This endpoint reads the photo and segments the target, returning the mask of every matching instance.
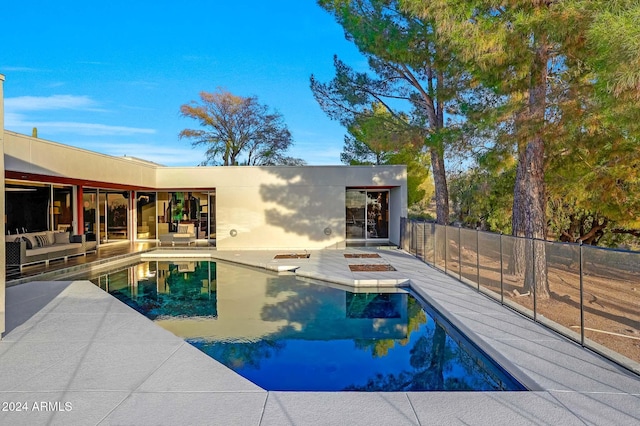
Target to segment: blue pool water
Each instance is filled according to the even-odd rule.
[[[94,283],[210,356],[265,389],[288,391],[451,391],[525,390],[522,386],[448,325],[430,315],[428,307],[406,291],[393,289],[388,293],[355,293],[323,283],[300,279],[292,274],[282,275],[220,262],[198,261],[171,262],[158,260],[139,264],[92,278]]]

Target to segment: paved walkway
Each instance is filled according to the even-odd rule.
[[[223,252],[217,251],[158,251],[155,255],[177,257],[192,253],[274,270],[296,268],[297,275],[371,287],[409,284],[464,332],[476,335],[476,342],[530,388],[531,392],[411,392],[407,393],[267,392],[241,377],[177,337],[159,327],[87,281],[32,282],[7,288],[7,332],[0,345],[0,424],[15,425],[112,425],[386,425],[421,424],[510,425],[533,424],[566,425],[636,425],[640,423],[640,378],[475,292],[475,291],[398,250],[349,249],[313,251],[309,259],[273,260],[276,252],[262,251]],[[344,254],[373,251],[382,257],[377,259],[357,259],[357,263],[382,263],[394,265],[396,272],[351,272]]]

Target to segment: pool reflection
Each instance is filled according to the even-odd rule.
[[[181,262],[152,261],[96,278],[95,283],[154,320],[157,324],[183,338],[207,354],[265,389],[321,391],[343,390],[366,391],[433,390],[497,390],[510,388],[510,380],[481,356],[448,335],[444,327],[428,315],[419,301],[403,290],[397,289],[374,293],[345,291],[337,286],[300,279],[293,274],[277,274],[231,264],[203,261]]]

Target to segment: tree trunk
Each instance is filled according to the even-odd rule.
[[[512,234],[514,237],[514,242],[511,255],[508,265],[508,273],[512,275],[523,276],[525,269],[525,242],[523,238],[525,234],[525,228],[524,224],[525,220],[524,209],[525,209],[524,202],[526,193],[526,189],[525,170],[526,172],[525,149],[520,148],[516,174],[516,178],[514,190],[513,206],[512,213]]]
[[[444,159],[444,147],[441,143],[432,149],[431,154],[431,158],[433,166],[434,184],[435,188],[437,205],[436,207],[437,221],[442,224],[449,225],[449,198],[447,181],[446,176],[446,169]],[[435,128],[441,130],[445,128],[444,115],[444,106],[445,102],[441,99],[437,98],[435,104],[435,113],[436,117]],[[437,71],[437,82],[436,80],[437,93],[443,93],[445,77],[443,71]]]
[[[225,166],[229,166],[230,164],[230,148],[228,143],[227,142],[225,149],[225,151],[223,157],[223,165]]]
[[[436,204],[436,220],[438,224],[444,225],[448,225],[449,221],[449,205],[448,201],[449,197],[445,170],[444,155],[437,147],[429,147],[434,181]]]
[[[525,164],[523,173],[526,187],[524,202],[524,225],[525,237],[529,239],[546,240],[546,200],[544,176],[545,166],[544,161],[545,147],[542,130],[544,126],[547,88],[547,77],[548,47],[545,37],[540,37],[531,73],[531,83],[529,91],[529,111],[531,123],[531,129],[535,129],[527,145],[524,156]],[[537,299],[545,299],[549,297],[549,291],[546,266],[546,253],[544,241],[536,241],[526,246],[531,248],[531,252],[527,254],[524,291],[535,291]]]

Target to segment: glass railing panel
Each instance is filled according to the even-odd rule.
[[[445,271],[446,255],[446,226],[435,224],[435,267],[441,270]]]
[[[640,362],[640,259],[640,253],[563,243],[535,240],[443,226],[431,223],[422,223],[417,227],[407,220],[406,244],[414,247],[420,258],[468,284],[479,282],[479,291],[500,300],[515,310],[544,324],[576,341],[584,341],[585,345],[622,364]],[[581,287],[583,308],[581,318]],[[584,338],[580,332],[584,328]]]
[[[583,272],[585,344],[599,351],[598,345],[602,345],[635,361],[640,363],[640,252],[628,252],[583,246]]]
[[[475,288],[477,288],[478,280],[478,233],[476,230],[466,229],[460,229],[460,269],[462,282]]]
[[[411,222],[410,233],[411,237],[410,238],[409,252],[415,255],[416,251],[415,246],[416,245],[415,240],[415,234],[416,222]]]
[[[580,341],[580,245],[555,242],[545,242],[545,251],[547,266],[548,298],[544,293],[537,295],[536,304],[537,320],[575,341]]]
[[[501,288],[501,246],[500,235],[486,232],[478,232],[479,259],[479,277],[480,291],[497,300],[501,300],[500,296]]]
[[[408,252],[408,245],[410,241],[410,232],[409,234],[408,229],[409,225],[413,222],[407,219],[403,218],[401,220],[401,227],[400,231],[401,235],[400,240],[400,248],[403,250]]]
[[[415,225],[414,235],[415,239],[415,256],[424,261],[425,260],[424,253],[424,244],[425,222],[416,222]]]
[[[533,243],[523,238],[503,235],[502,240],[503,274],[503,302],[515,310],[533,319],[533,296],[527,286],[525,286],[525,276],[527,260],[527,252],[530,256],[533,252]]]
[[[430,263],[428,264],[434,265],[435,261],[435,233],[436,225],[433,223],[425,223],[425,262]]]
[[[450,226],[446,228],[446,242],[447,267],[447,271],[451,276],[459,277],[459,261],[460,239],[460,228]]]

